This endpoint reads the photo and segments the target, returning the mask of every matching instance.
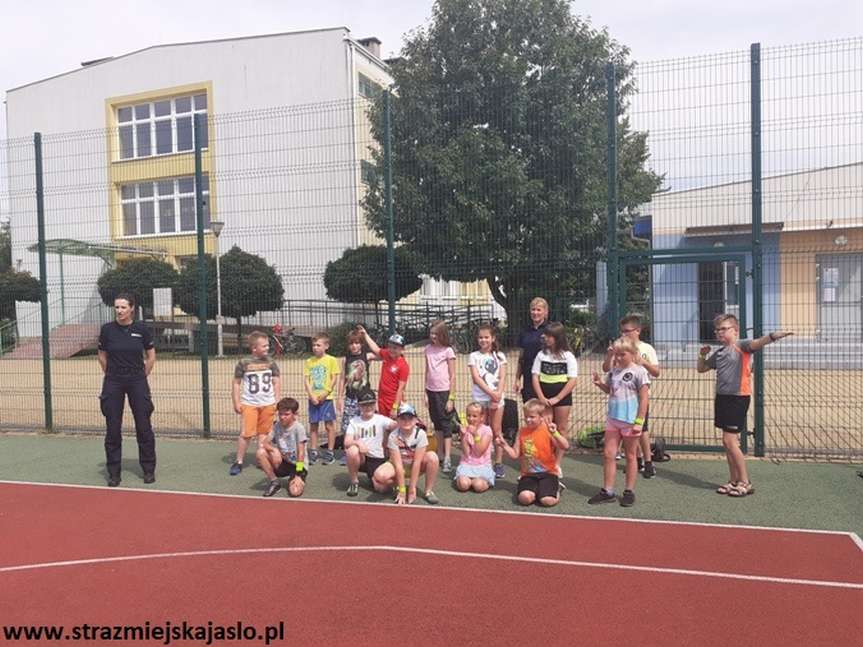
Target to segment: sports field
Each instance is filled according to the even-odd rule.
[[[99,437],[2,433],[0,437],[0,534],[10,538],[0,560],[0,599],[5,610],[3,629],[51,627],[57,643],[81,627],[207,626],[246,627],[258,644],[348,645],[376,641],[382,644],[478,644],[494,634],[499,644],[521,643],[524,614],[542,611],[547,635],[534,640],[548,645],[640,643],[718,645],[737,644],[851,645],[863,633],[863,542],[863,483],[853,466],[753,461],[750,468],[756,494],[739,500],[713,493],[714,484],[724,481],[725,463],[718,459],[675,460],[661,465],[656,479],[638,481],[636,507],[588,506],[585,499],[596,490],[602,472],[596,457],[565,458],[563,503],[553,510],[521,509],[513,502],[515,483],[512,465],[496,489],[482,495],[457,493],[446,481],[436,487],[442,505],[393,506],[363,481],[359,499],[346,499],[347,473],[338,465],[312,467],[303,498],[261,498],[266,478],[252,466],[233,478],[226,473],[234,450],[231,442],[163,439],[158,444],[157,484],[143,486],[132,440],[126,439],[122,487],[104,488],[104,457]],[[595,612],[605,599],[613,610],[626,607],[632,622],[609,622],[608,614]],[[397,621],[385,623],[363,611],[368,600],[382,615],[395,608]]]
[[[767,452],[846,458],[863,457],[863,431],[854,408],[847,405],[857,399],[852,391],[863,382],[863,371],[770,369],[765,380],[765,422]],[[712,423],[713,374],[700,375],[692,368],[664,367],[662,375],[651,387],[651,431],[675,443],[713,446],[719,442]],[[156,409],[152,422],[157,433],[200,435],[202,425],[201,380],[200,365],[196,358],[174,358],[160,354],[150,382]],[[53,398],[55,427],[65,430],[102,430],[104,423],[97,402],[102,377],[94,356],[52,361]],[[41,360],[7,360],[0,363],[0,429],[40,427],[43,423]],[[574,394],[570,432],[605,422],[605,396],[589,382],[591,373],[600,369],[601,356],[591,355],[579,359],[580,376]],[[210,359],[211,418],[213,435],[234,435],[239,421],[230,403],[230,385],[236,358]],[[283,393],[303,400],[302,358],[277,358],[283,375]],[[412,371],[408,386],[408,397],[424,415],[422,384],[424,367],[422,349],[410,349],[407,354]],[[457,403],[461,409],[470,401],[470,386],[465,357],[458,356]],[[517,355],[509,352],[508,383],[512,383]],[[379,366],[373,362],[371,381],[376,386]],[[126,424],[128,429],[132,418],[127,409]]]

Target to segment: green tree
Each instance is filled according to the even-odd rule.
[[[15,307],[15,301],[39,302],[41,293],[39,280],[34,277],[28,272],[18,272],[10,269],[0,273],[0,320],[16,318]]]
[[[662,180],[648,169],[647,134],[633,131],[625,114],[628,98],[634,93],[628,50],[571,13],[566,0],[437,0],[428,25],[411,33],[393,70],[392,133],[395,238],[417,256],[419,271],[439,279],[486,282],[496,301],[506,309],[511,331],[526,317],[528,299],[539,294],[558,302],[580,300],[595,294],[595,266],[606,253],[607,152],[605,64],[612,61],[617,68],[618,172],[621,233],[629,228],[628,212],[649,199]],[[370,227],[382,236],[387,229],[381,182],[371,185],[364,202]],[[373,132],[380,145],[385,140],[381,99],[371,109]],[[380,172],[382,165],[381,145],[373,151]]]
[[[284,290],[281,277],[273,266],[268,265],[262,257],[245,252],[236,245],[220,257],[222,296],[222,313],[224,317],[235,318],[237,322],[238,347],[243,349],[242,334],[242,318],[262,312],[281,310],[284,300]],[[180,273],[176,293],[177,303],[185,312],[197,316],[199,308],[199,266],[196,258],[184,267]],[[207,303],[207,319],[215,319],[217,309],[216,263],[214,257],[207,255],[205,259],[208,292]]]
[[[122,262],[117,267],[102,274],[97,281],[98,291],[103,302],[109,306],[113,306],[116,295],[122,292],[130,292],[136,299],[138,304],[148,312],[152,311],[153,305],[153,288],[175,288],[178,278],[178,272],[170,263],[151,258],[137,258]]]
[[[363,245],[357,248],[345,250],[341,258],[327,263],[324,275],[324,284],[329,298],[346,303],[377,303],[388,299],[387,263],[387,251],[385,246]],[[413,255],[406,248],[400,247],[395,249],[396,299],[400,299],[418,290],[423,285],[415,266]]]
[[[0,223],[0,272],[5,272],[12,268],[11,236],[10,221],[5,221]]]

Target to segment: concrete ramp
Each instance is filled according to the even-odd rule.
[[[97,348],[100,328],[98,324],[65,324],[57,327],[50,332],[50,358],[55,359],[64,359],[69,358],[82,351]],[[42,357],[42,347],[41,338],[22,338],[15,350],[3,355],[2,359],[36,359]]]

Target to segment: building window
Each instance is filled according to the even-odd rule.
[[[361,181],[367,185],[372,186],[377,184],[377,167],[372,163],[365,160],[361,160]]]
[[[133,159],[191,151],[194,147],[193,136],[193,119],[195,114],[207,114],[207,94],[177,97],[117,108],[119,159]],[[202,149],[208,146],[208,134],[206,124],[202,136]]]
[[[123,227],[123,237],[140,236],[190,232],[196,230],[194,176],[189,176],[132,184],[120,185]],[[209,180],[206,173],[203,177],[202,187],[204,206],[204,227],[209,228],[210,219],[209,200]]]
[[[380,85],[368,77],[360,73],[358,76],[358,91],[359,95],[368,99],[374,99],[383,91]]]

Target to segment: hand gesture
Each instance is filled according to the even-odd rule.
[[[705,356],[710,353],[711,348],[709,345],[705,345],[700,348],[699,354],[703,356]]]
[[[552,421],[547,424],[548,429],[550,433],[554,434],[558,429],[556,424]]]
[[[594,385],[600,386],[604,383],[603,382],[600,376],[597,372],[593,372],[592,377],[592,381]]]
[[[609,346],[607,348],[606,353],[608,357],[612,356],[614,354],[614,350],[612,345],[610,343]]]
[[[504,447],[506,443],[502,436],[498,435],[497,434],[494,438],[494,442],[497,446],[502,447]]]

